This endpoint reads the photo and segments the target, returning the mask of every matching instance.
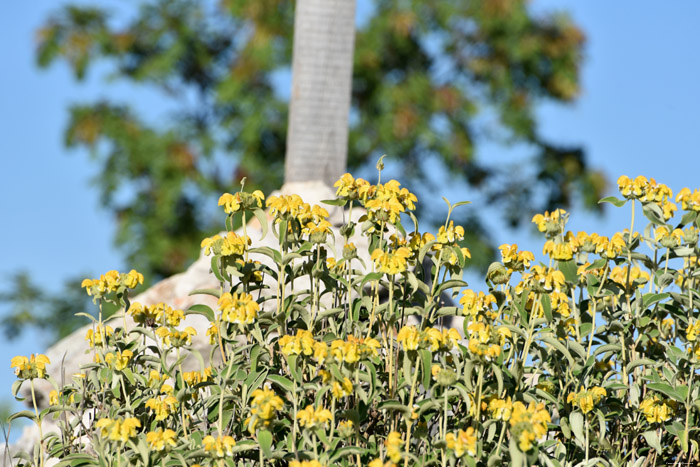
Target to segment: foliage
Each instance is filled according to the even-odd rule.
[[[412,213],[418,200],[395,180],[374,185],[346,174],[337,184],[338,198],[328,204],[348,206],[337,244],[324,207],[307,205],[297,196],[268,197],[266,217],[261,192],[226,194],[219,200],[227,213],[227,232],[202,241],[221,288],[196,292],[217,297],[218,309],[198,304],[182,312],[164,304],[145,306],[127,301],[138,274],[109,273],[83,284],[99,305],[113,300],[126,308],[125,317],[104,324],[100,315],[87,335],[95,361],[52,395],[52,407],[18,414],[39,423],[47,417],[62,416],[60,433],[47,434],[38,449],[68,465],[373,465],[598,465],[698,463],[699,455],[697,419],[700,384],[696,375],[700,354],[697,280],[700,191],[682,190],[676,198],[684,214],[672,224],[677,207],[667,186],[642,177],[618,180],[624,200],[609,196],[604,202],[631,207],[630,229],[610,236],[565,231],[568,215],[563,209],[536,215],[533,220],[546,239],[544,264],[515,245],[501,245],[502,261],[489,266],[486,292],[468,289],[460,277],[470,251],[460,243],[465,231],[451,220],[453,210],[466,203],[448,204],[447,218],[436,234],[421,233]],[[209,355],[202,355],[190,347],[195,331],[182,322],[189,314],[208,319]],[[256,216],[263,232],[276,237],[277,249],[250,244],[246,220]],[[33,356],[12,359],[20,377],[13,390],[41,375]],[[635,232],[635,214],[638,207],[649,222],[642,232]],[[196,359],[198,370],[182,371],[187,354]],[[243,231],[232,232],[235,217],[242,218]]]
[[[133,15],[118,15],[96,6],[66,6],[48,19],[39,32],[38,63],[43,67],[63,59],[80,80],[99,62],[109,63],[110,77],[160,90],[176,109],[172,118],[155,126],[126,104],[108,100],[72,106],[66,137],[67,146],[90,148],[101,169],[97,179],[104,205],[114,213],[118,223],[117,244],[124,249],[129,263],[150,277],[161,278],[181,271],[196,255],[198,239],[217,228],[213,215],[193,209],[246,177],[249,185],[269,192],[281,185],[288,108],[277,83],[289,70],[291,60],[294,2],[277,0],[238,1],[144,0]],[[379,0],[363,3],[367,15],[357,28],[349,151],[349,168],[363,167],[383,153],[401,155],[404,177],[428,183],[426,160],[454,175],[455,179],[485,192],[493,204],[501,206],[513,226],[532,213],[570,204],[575,193],[582,193],[587,206],[595,206],[603,187],[603,177],[589,169],[581,149],[561,147],[539,135],[533,109],[538,101],[570,102],[577,97],[584,34],[563,15],[534,16],[522,0],[487,1],[401,2]],[[522,164],[527,171],[525,184],[511,164],[490,164],[475,157],[479,143],[494,136],[497,140],[530,144],[536,156]],[[472,232],[479,232],[481,217],[474,215]]]

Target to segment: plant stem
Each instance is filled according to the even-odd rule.
[[[37,427],[38,427],[40,444],[40,457],[39,461],[40,463],[40,467],[44,467],[44,446],[42,424],[41,419],[40,419],[35,395],[34,380],[30,378],[30,384],[33,406],[35,412]]]

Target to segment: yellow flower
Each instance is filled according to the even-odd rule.
[[[565,225],[568,219],[568,213],[562,209],[557,209],[550,214],[547,210],[544,214],[536,214],[531,221],[536,224],[539,231],[545,233],[546,238],[552,238],[559,234],[563,233]]]
[[[209,327],[206,332],[206,334],[209,338],[209,345],[213,345],[217,343],[218,335],[218,330],[215,323],[211,323]]]
[[[299,425],[308,429],[311,430],[320,425],[326,425],[333,420],[333,414],[327,409],[322,408],[317,410],[311,405],[309,405],[305,408],[297,413],[296,418],[299,419]]]
[[[400,433],[393,431],[388,434],[385,444],[387,455],[391,460],[391,461],[396,463],[400,461],[402,457],[402,447],[404,443],[401,438]]]
[[[530,268],[530,262],[535,260],[534,253],[527,251],[517,252],[518,247],[517,244],[504,244],[498,247],[500,248],[504,266],[514,271],[522,271],[526,268]]]
[[[205,451],[217,458],[222,458],[226,456],[232,456],[233,454],[232,448],[236,443],[234,439],[230,436],[220,436],[216,438],[208,434],[202,441]]]
[[[457,457],[461,457],[465,454],[472,456],[476,456],[476,442],[477,440],[476,433],[473,427],[468,427],[467,430],[459,430],[456,435],[453,433],[447,433],[445,439],[447,448],[454,451]]]
[[[561,261],[565,261],[569,260],[573,258],[573,251],[572,246],[568,243],[556,243],[552,240],[548,240],[545,244],[543,248],[543,254],[550,256],[554,260]]]
[[[212,375],[212,368],[207,366],[202,372],[196,371],[186,372],[182,373],[183,381],[190,386],[194,386],[203,382],[209,381]]]
[[[488,406],[488,410],[493,418],[499,420],[507,421],[510,419],[512,411],[512,402],[510,396],[506,400],[495,398],[489,401]]]
[[[165,345],[175,347],[182,347],[187,345],[191,345],[191,337],[197,334],[195,328],[188,326],[182,332],[176,329],[172,329],[163,326],[158,328],[156,331],[156,335],[162,339]]]
[[[41,354],[31,354],[29,358],[22,356],[16,356],[11,359],[11,368],[15,368],[15,373],[19,379],[27,379],[44,378],[46,374],[46,365],[51,363],[49,358],[45,355]]]
[[[265,204],[270,208],[270,213],[278,219],[283,219],[297,218],[306,206],[308,210],[308,204],[304,203],[302,199],[299,195],[294,194],[292,195],[269,196]]]
[[[151,450],[161,451],[167,448],[175,447],[177,443],[175,438],[176,434],[174,430],[159,428],[146,434],[146,440]]]
[[[459,226],[454,227],[454,221],[451,221],[446,229],[444,225],[440,227],[436,239],[436,243],[432,249],[439,250],[448,245],[453,245],[464,238],[464,231],[463,227]]]
[[[649,423],[661,423],[670,419],[675,412],[677,406],[676,402],[669,399],[663,399],[655,393],[651,396],[646,398],[639,404],[639,408],[646,418]]]
[[[49,403],[51,406],[55,406],[59,404],[59,395],[57,391],[56,390],[52,390],[49,394]]]
[[[516,401],[513,405],[510,421],[511,431],[512,435],[518,440],[520,450],[525,452],[531,449],[535,440],[542,438],[547,434],[547,423],[551,423],[551,417],[544,407],[544,403],[540,403],[536,404],[532,401],[527,407],[521,401]]]
[[[218,304],[222,312],[221,319],[227,322],[243,325],[252,324],[257,317],[259,309],[259,304],[253,298],[251,294],[241,293],[237,293],[231,294],[227,292],[222,295],[218,302]]]
[[[127,367],[130,360],[133,356],[133,352],[130,350],[125,350],[123,351],[119,351],[115,354],[110,352],[105,355],[105,362],[116,370],[121,371]]]
[[[477,293],[470,289],[463,291],[463,295],[459,302],[463,307],[462,314],[466,316],[476,317],[480,315],[484,315],[491,319],[495,319],[497,314],[493,307],[496,306],[496,298],[491,294],[486,295],[482,290]]]
[[[293,460],[289,462],[289,467],[323,467],[323,463],[322,465],[318,460],[309,460],[299,461]]]
[[[98,279],[84,279],[81,284],[81,288],[85,288],[88,295],[98,297],[100,297],[106,293],[115,292],[121,287],[128,288],[133,288],[144,282],[144,276],[133,269],[128,273],[120,273],[115,270],[110,270]]]
[[[339,399],[351,395],[353,392],[353,386],[351,381],[349,378],[345,377],[342,383],[338,382],[333,382],[331,389],[331,392],[334,398]]]
[[[606,390],[601,387],[596,386],[587,391],[582,387],[578,393],[570,393],[567,398],[567,402],[570,402],[572,405],[580,408],[581,412],[585,414],[591,411],[594,407],[597,404],[601,401],[603,397],[607,395]]]
[[[252,394],[251,407],[251,417],[246,422],[249,426],[249,431],[254,432],[258,425],[262,423],[266,427],[276,415],[277,411],[281,410],[284,406],[284,402],[271,388],[256,389]]]
[[[671,248],[678,247],[681,243],[684,233],[681,229],[675,229],[671,231],[668,227],[661,226],[656,228],[655,235],[655,240],[663,247],[667,248]]]
[[[690,189],[686,187],[681,190],[676,197],[676,202],[680,202],[683,209],[687,211],[691,211],[700,212],[700,191],[697,189],[691,193]]]
[[[418,330],[415,326],[403,326],[397,336],[397,341],[402,344],[405,350],[417,350],[420,344],[420,334]]]
[[[686,339],[690,342],[695,342],[697,339],[699,333],[700,335],[700,320],[694,320],[690,322],[686,331]]]
[[[239,236],[233,232],[227,232],[224,237],[217,235],[203,239],[200,245],[205,251],[205,255],[212,254],[226,256],[242,256],[247,248],[251,243],[250,237],[244,236]]]
[[[114,420],[107,418],[102,418],[95,423],[95,426],[100,429],[100,436],[113,441],[120,441],[125,444],[128,440],[128,439],[136,436],[136,428],[141,427],[141,423],[137,418],[129,417],[122,420]]]
[[[314,354],[316,343],[311,332],[306,330],[297,330],[296,336],[282,336],[278,342],[281,351],[285,356],[294,355],[302,355],[310,356]]]
[[[649,281],[650,277],[648,273],[637,267],[633,267],[629,272],[629,277],[628,274],[628,266],[624,266],[623,269],[616,265],[610,273],[610,279],[624,286],[626,283],[628,288],[629,287],[636,284],[637,288],[638,287]],[[629,278],[629,282],[627,282],[628,276]]]
[[[411,250],[406,247],[401,247],[396,250],[389,252],[384,252],[380,249],[375,249],[372,253],[371,258],[375,263],[375,265],[380,272],[393,275],[406,271],[408,259],[411,257]]]
[[[152,414],[155,414],[156,420],[161,421],[168,417],[175,409],[178,404],[177,400],[174,396],[168,395],[164,395],[152,398],[146,402],[146,406]]]
[[[113,335],[113,329],[109,326],[97,324],[94,331],[92,328],[87,331],[85,339],[89,342],[89,346],[92,348],[96,345],[102,345],[107,343],[107,337]]]
[[[565,279],[564,275],[561,271],[538,265],[532,267],[531,271],[523,274],[522,281],[527,287],[535,291],[549,293],[553,291],[560,291],[565,283]],[[520,287],[516,287],[516,291],[518,292]]]

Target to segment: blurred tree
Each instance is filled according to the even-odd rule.
[[[114,213],[118,224],[117,245],[122,248],[129,264],[153,279],[179,272],[198,254],[200,238],[220,228],[220,217],[201,209],[205,201],[236,188],[238,181],[247,176],[249,186],[269,191],[280,186],[283,175],[288,105],[276,85],[288,73],[291,61],[294,3],[287,0],[142,0],[130,17],[117,16],[98,6],[66,6],[50,17],[39,31],[38,64],[43,67],[65,60],[79,81],[97,62],[107,62],[111,76],[161,90],[165,98],[184,105],[168,120],[149,124],[125,103],[103,101],[71,106],[66,145],[88,148],[101,169],[97,179],[103,205]],[[359,0],[362,11],[368,11],[356,29],[348,159],[349,171],[371,165],[384,152],[400,162],[402,182],[410,187],[429,185],[436,166],[456,181],[482,191],[514,227],[537,211],[570,205],[577,196],[593,209],[604,188],[604,177],[589,168],[581,148],[563,147],[540,136],[533,110],[540,101],[570,102],[578,96],[584,34],[564,15],[533,15],[525,0]],[[476,159],[478,145],[489,138],[505,143],[526,143],[533,150],[525,179],[521,167]],[[479,214],[464,220],[471,232],[470,246],[493,251]],[[490,261],[489,254],[482,254],[479,263]]]
[[[39,34],[38,61],[42,67],[64,59],[79,80],[101,59],[112,66],[112,76],[159,89],[175,101],[185,96],[198,100],[196,106],[186,105],[168,121],[149,126],[126,104],[105,101],[73,106],[65,143],[70,147],[89,147],[102,169],[98,179],[103,205],[115,213],[118,223],[117,244],[124,249],[129,264],[153,278],[167,276],[181,270],[197,253],[200,239],[221,224],[197,208],[207,199],[234,188],[244,175],[250,185],[269,191],[280,186],[284,167],[287,104],[275,89],[275,79],[290,68],[295,3],[285,0],[234,1],[180,0],[142,0],[131,18],[116,18],[101,7],[67,6],[48,19]],[[455,177],[489,193],[489,200],[502,205],[512,226],[535,211],[569,205],[577,189],[588,206],[594,206],[603,187],[602,177],[589,169],[580,148],[562,148],[539,137],[533,107],[541,98],[568,103],[577,96],[584,34],[563,15],[537,17],[529,12],[525,0],[428,1],[366,0],[368,17],[361,20],[356,36],[348,165],[352,171],[386,153],[402,162],[404,184],[429,177],[424,160],[437,161]],[[531,143],[537,154],[531,162],[538,179],[523,185],[511,169],[475,159],[475,146],[487,135],[476,114],[481,109],[497,117],[502,140]],[[234,173],[221,170],[227,157],[236,160]]]

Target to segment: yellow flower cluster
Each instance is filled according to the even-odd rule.
[[[120,273],[115,270],[111,270],[101,276],[97,279],[84,279],[81,284],[81,288],[85,288],[88,295],[91,296],[100,297],[106,293],[115,292],[121,287],[132,289],[138,285],[143,283],[144,279],[143,275],[132,269],[129,273]]]
[[[235,213],[241,210],[254,210],[262,207],[265,197],[261,190],[256,190],[252,193],[242,192],[238,192],[234,194],[225,193],[219,197],[218,206],[224,206],[225,213],[230,214]]]
[[[493,396],[482,402],[482,408],[485,403],[486,405],[486,409],[490,413],[491,417],[497,420],[508,421],[510,420],[513,408],[513,404],[510,396],[505,399],[500,399],[495,396]]]
[[[591,411],[607,394],[606,390],[603,387],[595,386],[587,390],[582,387],[579,392],[569,394],[567,398],[567,402],[578,408],[585,414]]]
[[[661,226],[656,228],[655,233],[655,241],[659,243],[662,247],[669,248],[674,248],[680,245],[684,235],[684,232],[680,229],[674,229],[672,230],[665,226]]]
[[[691,211],[700,212],[700,190],[696,189],[691,193],[690,189],[686,187],[681,190],[676,197],[676,202],[680,202],[683,209],[687,211]]]
[[[317,427],[322,425],[327,426],[327,424],[333,420],[333,414],[327,409],[323,408],[315,409],[313,405],[309,405],[304,409],[299,411],[296,416],[299,421],[299,425],[309,430],[312,430]]]
[[[511,337],[511,333],[509,329],[503,326],[495,328],[489,324],[482,321],[472,322],[468,327],[469,334],[468,349],[473,355],[484,358],[487,361],[491,361],[497,358],[501,354],[505,339]]]
[[[565,284],[565,278],[563,273],[558,270],[539,265],[534,265],[530,271],[523,274],[521,282],[516,287],[516,293],[521,293],[526,287],[536,292],[542,292],[549,293],[553,291],[560,291]]]
[[[310,356],[314,354],[315,348],[319,347],[319,352],[325,356],[327,352],[326,345],[315,341],[312,333],[306,330],[298,329],[295,336],[286,335],[281,337],[278,342],[282,353],[287,356],[292,355],[301,355]]]
[[[360,198],[360,189],[365,193],[365,188],[370,186],[369,182],[361,178],[355,179],[350,173],[345,173],[333,186],[337,188],[336,195],[341,198],[349,200],[356,200]]]
[[[115,353],[110,352],[105,355],[104,359],[106,363],[116,371],[121,371],[125,369],[128,365],[130,361],[133,356],[133,352],[129,349],[122,351],[118,351]]]
[[[447,433],[445,437],[445,441],[448,449],[453,451],[458,458],[468,454],[471,456],[475,456],[477,452],[476,446],[477,438],[476,433],[473,427],[468,427],[466,431],[461,429],[456,433]]]
[[[662,399],[658,394],[654,394],[646,398],[639,404],[639,408],[644,415],[649,423],[661,423],[669,420],[676,410],[677,404],[675,401],[668,399]]]
[[[317,460],[308,460],[301,461],[293,460],[289,462],[289,467],[325,467]]]
[[[198,371],[184,372],[182,374],[183,381],[190,386],[194,386],[203,382],[209,381],[212,376],[212,368],[207,366],[202,372]]]
[[[518,251],[518,244],[503,244],[498,248],[501,252],[503,264],[507,268],[513,271],[517,271],[521,272],[530,267],[530,263],[535,260],[533,252],[527,251]]]
[[[268,197],[266,204],[270,209],[270,213],[278,219],[294,219],[299,217],[299,215],[308,210],[308,204],[303,202],[302,198],[298,195],[295,194],[291,195],[272,196]]]
[[[406,247],[401,247],[393,251],[389,251],[385,252],[380,249],[376,249],[372,252],[371,259],[373,260],[378,271],[386,274],[393,275],[405,272],[407,269],[409,258],[413,255],[410,249]]]
[[[41,354],[31,354],[29,358],[25,356],[16,356],[11,359],[11,364],[10,368],[15,368],[15,373],[19,379],[27,379],[44,378],[46,375],[46,365],[51,363],[49,358],[45,355]]]
[[[106,345],[108,337],[113,335],[114,331],[111,327],[106,325],[96,324],[94,329],[89,329],[86,334],[85,340],[88,341],[90,347],[101,346]]]
[[[192,341],[192,336],[196,336],[197,332],[193,327],[189,326],[182,331],[172,328],[163,326],[156,329],[156,335],[161,338],[166,346],[181,347],[191,345]]]
[[[516,401],[513,405],[510,421],[511,431],[518,441],[518,445],[521,451],[526,452],[532,448],[535,440],[542,438],[547,434],[547,423],[551,422],[550,414],[546,410],[543,402],[536,404],[532,401],[527,407],[521,401]]]
[[[648,179],[642,175],[638,176],[633,180],[623,174],[617,181],[618,187],[622,195],[628,199],[638,199],[643,202],[655,202],[659,203],[667,199],[672,196],[672,192],[666,185],[657,183],[654,178]]]
[[[251,294],[243,293],[236,293],[232,294],[227,292],[222,295],[218,301],[218,305],[222,312],[221,319],[226,322],[243,325],[252,324],[257,317],[259,309],[259,304],[253,298]]]
[[[348,377],[344,377],[343,382],[334,381],[331,386],[331,393],[335,399],[340,399],[349,396],[353,394],[353,385],[351,381]],[[330,379],[330,375],[323,373],[324,382],[325,380]]]
[[[168,429],[163,430],[161,427],[146,434],[146,440],[151,450],[160,451],[176,446],[176,435],[175,431]]]
[[[375,338],[359,338],[349,335],[347,341],[339,340],[335,340],[331,343],[330,350],[330,354],[336,361],[351,364],[355,363],[362,359],[372,356],[378,356],[378,351],[380,344]],[[314,356],[319,360],[324,360],[327,352],[325,352],[320,348],[326,344],[321,343],[315,343]]]
[[[458,343],[461,337],[458,331],[454,328],[446,329],[441,329],[430,327],[422,331],[415,326],[410,325],[401,328],[397,336],[397,341],[402,344],[404,350],[417,350],[420,348],[428,348],[431,352],[442,351],[449,351]]]
[[[638,287],[649,281],[651,275],[637,267],[632,267],[631,271],[628,266],[621,267],[617,266],[612,269],[609,275],[610,279],[624,286],[626,283],[628,287],[636,283]],[[629,271],[629,282],[627,282],[628,278],[628,269]]]
[[[205,238],[201,241],[200,248],[204,248],[206,256],[212,253],[216,255],[229,256],[242,256],[245,252],[247,247],[251,245],[251,241],[249,237],[245,236],[240,236],[233,232],[228,231],[223,237],[219,235],[215,235],[211,237]]]
[[[161,421],[165,419],[176,409],[178,402],[174,396],[170,395],[162,395],[155,398],[151,398],[146,402],[146,406],[155,417],[156,421]]]
[[[364,202],[364,206],[368,213],[367,217],[371,220],[395,223],[399,220],[400,214],[408,210],[414,210],[417,199],[415,195],[411,193],[405,188],[400,188],[400,183],[395,180],[391,180],[385,184],[379,184],[375,186],[370,186],[364,185],[359,188],[360,199]]]
[[[236,444],[235,440],[230,436],[219,436],[215,438],[209,434],[202,441],[202,443],[206,452],[217,458],[222,458],[233,455],[232,449]]]
[[[129,308],[128,312],[132,317],[136,323],[150,326],[154,326],[159,323],[164,325],[166,324],[175,327],[179,325],[184,318],[184,312],[178,309],[174,309],[165,303],[158,303],[154,305],[149,305],[145,306],[137,302],[132,304]]]
[[[491,321],[496,318],[498,314],[497,310],[494,308],[497,304],[495,296],[491,294],[485,294],[482,290],[477,293],[470,289],[464,291],[459,303],[463,306],[462,313],[463,315],[471,317],[475,319],[483,316]]]
[[[392,462],[397,463],[401,460],[402,456],[402,447],[404,443],[399,432],[393,431],[388,434],[388,435],[385,441],[386,452],[388,457]]]
[[[100,429],[100,436],[113,441],[119,441],[122,443],[126,443],[131,438],[136,436],[136,429],[141,427],[141,424],[139,420],[133,417],[129,417],[122,420],[118,419],[102,418],[95,423],[95,426]]]
[[[545,233],[546,238],[551,238],[562,233],[569,216],[565,210],[561,209],[557,209],[550,214],[547,210],[544,214],[537,214],[532,218],[532,222],[536,224],[539,231]]]
[[[556,242],[552,240],[548,240],[544,245],[542,253],[549,256],[554,260],[561,261],[565,261],[569,260],[573,258],[574,250],[571,243]]]
[[[268,426],[276,415],[277,411],[281,410],[284,405],[283,401],[271,388],[253,390],[251,404],[251,416],[245,422],[250,432],[254,433],[259,426]]]

